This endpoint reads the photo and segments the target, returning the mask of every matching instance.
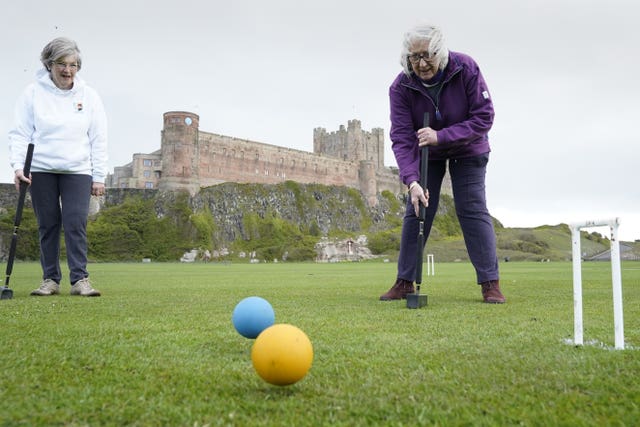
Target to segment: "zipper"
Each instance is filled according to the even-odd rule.
[[[435,111],[436,120],[441,121],[443,117],[440,111],[439,106],[439,100],[441,92],[443,89],[445,84],[449,83],[450,80],[459,73],[460,73],[463,68],[459,67],[454,70],[452,74],[447,77],[442,83],[438,92],[436,95],[436,100],[434,101],[429,95],[424,93],[421,89],[415,86],[408,84],[402,84],[406,87],[410,89],[415,90],[427,97],[430,101],[434,107]]]

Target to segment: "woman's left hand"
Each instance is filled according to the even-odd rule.
[[[418,142],[420,147],[427,145],[437,145],[438,141],[437,132],[429,127],[425,127],[427,128],[422,128],[417,131]]]
[[[92,183],[92,187],[91,194],[94,196],[103,196],[105,193],[105,184],[103,183],[94,182]]]

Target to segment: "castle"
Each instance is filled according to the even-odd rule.
[[[187,190],[193,195],[201,188],[227,182],[275,184],[288,180],[303,183],[344,186],[359,189],[371,207],[377,203],[377,194],[386,189],[397,195],[407,190],[399,180],[397,169],[384,166],[384,133],[382,128],[375,128],[368,132],[362,130],[360,120],[350,120],[346,128],[342,124],[338,131],[329,133],[323,128],[313,129],[313,153],[206,132],[199,130],[199,115],[181,111],[164,112],[164,124],[161,136],[161,149],[149,154],[134,154],[132,162],[114,169],[114,173],[107,177],[107,188],[147,188],[163,190]]]

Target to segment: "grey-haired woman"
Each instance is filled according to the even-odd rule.
[[[495,233],[492,219],[487,208],[485,192],[485,177],[490,149],[488,135],[493,123],[494,111],[488,87],[476,62],[468,55],[448,50],[440,29],[432,25],[420,25],[408,31],[404,37],[400,62],[403,68],[390,87],[391,131],[392,146],[403,183],[407,185],[409,196],[403,224],[396,282],[380,299],[391,300],[401,299],[414,292],[419,224],[417,213],[420,203],[427,207],[423,234],[428,238],[438,205],[442,181],[448,168],[451,178],[456,211],[470,259],[476,271],[476,281],[480,285],[483,301],[487,303],[504,303],[505,299],[500,290]],[[420,186],[420,146],[430,146],[427,189]],[[422,121],[426,113],[430,115],[430,125],[425,127]]]
[[[32,203],[39,227],[40,259],[43,272],[43,281],[30,295],[44,296],[58,294],[62,277],[60,265],[60,235],[63,230],[72,295],[99,296],[100,292],[92,287],[87,269],[87,240],[86,229],[91,195],[100,196],[104,194],[107,169],[107,122],[102,100],[96,91],[87,85],[76,73],[83,67],[80,51],[75,41],[60,37],[49,42],[41,52],[42,69],[37,72],[36,81],[28,86],[17,101],[15,112],[15,123],[9,134],[10,162],[15,174],[15,182],[17,189],[21,180],[29,183]],[[28,143],[35,144],[30,176],[25,176],[23,170]]]

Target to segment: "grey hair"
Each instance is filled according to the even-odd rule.
[[[428,50],[430,54],[435,54],[438,59],[440,70],[444,69],[448,63],[449,51],[445,44],[444,37],[439,27],[432,25],[425,24],[416,26],[409,30],[404,35],[400,60],[404,72],[408,77],[414,71],[407,57],[411,54],[410,47],[417,41],[429,41],[429,46]]]
[[[80,51],[75,41],[63,37],[59,37],[49,42],[43,49],[41,53],[40,59],[45,68],[50,71],[53,63],[62,58],[68,56],[75,55],[78,66],[78,70],[81,70],[82,62]]]

